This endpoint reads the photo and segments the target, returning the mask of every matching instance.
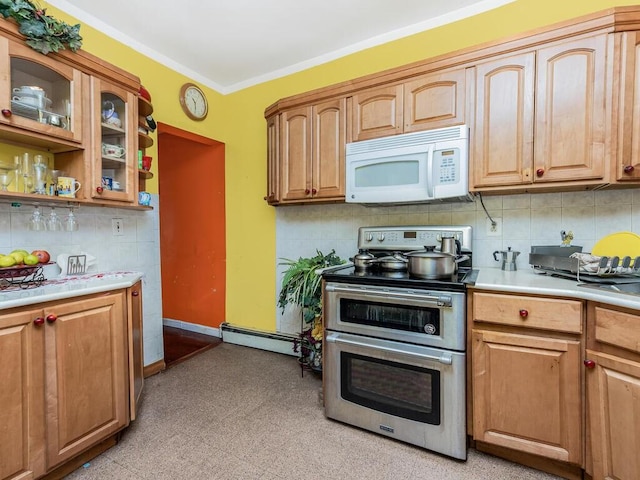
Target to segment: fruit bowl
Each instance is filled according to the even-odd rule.
[[[35,265],[19,265],[8,267],[4,267],[0,268],[0,290],[15,289],[24,289],[38,287],[44,282],[45,278],[43,274],[43,264],[37,264]]]

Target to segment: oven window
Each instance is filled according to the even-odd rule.
[[[435,425],[440,425],[440,371],[358,355],[342,351],[341,356],[341,395],[344,399],[369,408],[396,416],[420,422]]]
[[[440,336],[440,324],[441,310],[437,308],[390,304],[342,298],[340,302],[340,320],[345,323],[382,327],[402,331],[423,333]]]

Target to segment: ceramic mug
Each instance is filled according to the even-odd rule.
[[[113,181],[112,177],[104,176],[102,178],[101,184],[104,189],[108,190],[112,190],[113,186]]]
[[[81,183],[72,177],[64,177],[60,176],[62,177],[58,177],[58,196],[62,197],[75,198],[76,194],[81,187]]]
[[[125,155],[125,151],[124,147],[117,145],[102,143],[102,154],[106,156],[121,158]]]
[[[139,193],[139,203],[140,205],[149,206],[151,201],[151,197],[150,193],[143,191]]]

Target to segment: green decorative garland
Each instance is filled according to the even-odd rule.
[[[45,55],[49,53],[65,49],[65,44],[73,53],[82,47],[82,38],[79,34],[80,24],[71,26],[46,14],[46,10],[39,7],[30,0],[0,0],[0,17],[14,19],[19,26],[19,31],[27,38],[26,42],[28,46]]]

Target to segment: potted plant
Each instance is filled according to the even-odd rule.
[[[303,366],[308,366],[317,372],[322,370],[322,341],[323,335],[321,277],[315,270],[344,263],[335,253],[335,249],[326,255],[316,249],[316,256],[308,258],[301,257],[297,260],[283,259],[280,264],[288,267],[283,274],[281,289],[278,300],[278,305],[284,311],[286,306],[290,304],[300,307],[302,317],[300,339],[294,343],[294,352],[301,352],[300,360]]]

